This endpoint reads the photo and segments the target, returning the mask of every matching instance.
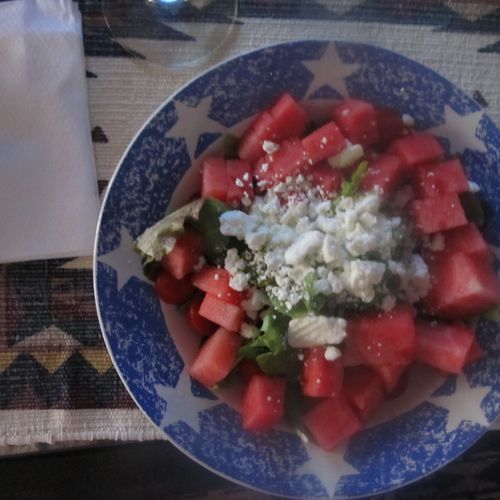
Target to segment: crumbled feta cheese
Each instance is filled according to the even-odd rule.
[[[280,149],[280,145],[273,142],[272,141],[264,140],[262,144],[262,147],[265,153],[271,155],[278,151]]]
[[[408,127],[413,127],[415,123],[415,121],[413,117],[411,115],[404,113],[401,117],[403,124],[407,126]]]
[[[249,285],[249,276],[246,274],[241,272],[237,272],[239,273],[232,274],[230,278],[229,286],[236,291],[244,291]]]
[[[332,290],[331,286],[328,280],[324,278],[318,279],[320,280],[315,281],[314,286],[315,291],[320,294],[328,295]]]
[[[350,292],[355,296],[359,298],[364,302],[371,302],[375,295],[374,286],[380,283],[383,277],[386,267],[384,263],[375,261],[353,260],[344,264],[343,278]]]
[[[289,324],[287,335],[287,339],[290,346],[296,348],[301,348],[314,347],[326,345],[333,345],[341,343],[344,339],[346,335],[346,327],[347,323],[345,319],[341,318],[321,316],[305,316],[307,317],[296,319],[292,319]]]
[[[256,319],[259,313],[268,303],[266,298],[264,294],[258,289],[255,288],[251,290],[250,297],[247,299],[242,301],[241,305],[247,316],[252,319]]]
[[[239,210],[232,210],[222,213],[219,219],[220,221],[220,231],[223,235],[230,236],[234,236],[238,238],[243,239],[246,233],[253,231],[257,226],[257,220],[251,216]]]
[[[333,293],[337,294],[341,293],[344,289],[344,282],[340,276],[332,272],[330,272],[327,278],[330,284]]]
[[[232,248],[227,250],[225,261],[225,268],[231,273],[237,272],[245,269],[245,263],[243,259],[241,259],[236,249]]]
[[[259,334],[259,329],[254,325],[244,322],[242,322],[240,329],[240,335],[246,339],[251,339],[256,338]]]
[[[323,242],[322,249],[322,254],[324,262],[333,266],[338,267],[342,266],[343,262],[346,257],[346,252],[338,242],[330,235],[325,235]]]
[[[324,235],[318,231],[309,231],[301,235],[299,240],[293,243],[285,252],[285,260],[288,265],[296,265],[302,262],[306,256],[317,250],[323,244]]]
[[[366,193],[359,193],[354,197],[340,197],[333,211],[330,199],[325,199],[323,193],[312,185],[312,179],[300,175],[295,178],[291,177],[254,199],[247,213],[235,210],[226,212],[220,216],[221,233],[235,237],[246,243],[249,249],[243,261],[235,249],[228,249],[225,266],[230,275],[230,286],[239,291],[253,285],[251,276],[247,271],[248,265],[264,284],[265,293],[289,310],[305,298],[306,291],[304,281],[305,277],[312,275],[315,292],[326,295],[342,294],[368,302],[373,300],[376,288],[381,282],[385,268],[384,262],[368,261],[366,256],[374,254],[382,261],[392,261],[392,265],[400,266],[401,281],[408,285],[411,279],[409,274],[411,251],[415,244],[406,232],[405,223],[400,217],[389,216],[382,211],[382,193],[379,188]],[[394,237],[395,231],[403,232],[404,255],[406,260],[399,262],[391,260],[393,251],[402,239]]]
[[[200,256],[197,263],[194,268],[194,271],[198,271],[202,269],[205,265],[206,264],[206,260],[204,256]]]
[[[363,157],[364,153],[362,146],[358,144],[348,144],[348,146],[341,151],[335,155],[326,159],[332,168],[340,168],[338,169],[346,168],[352,165]]]
[[[333,361],[341,357],[342,354],[340,350],[335,346],[327,346],[324,353],[324,358],[328,361]]]
[[[268,240],[270,236],[269,228],[264,225],[258,228],[255,232],[251,232],[245,235],[245,240],[248,246],[252,250],[260,250],[265,244]]]

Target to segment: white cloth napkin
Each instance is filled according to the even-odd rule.
[[[0,3],[0,262],[87,255],[91,255],[99,206],[96,175],[90,131],[82,38],[81,18],[77,5],[70,0],[12,0]]]

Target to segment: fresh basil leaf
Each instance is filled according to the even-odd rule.
[[[227,248],[231,247],[232,238],[224,235],[220,232],[220,222],[219,218],[222,213],[232,209],[230,206],[218,200],[210,198],[206,198],[201,206],[198,219],[199,223],[199,230],[202,235],[204,253],[209,260],[216,264],[223,264],[225,257]]]
[[[264,316],[261,331],[265,346],[275,355],[286,348],[285,336],[288,326],[289,321],[287,317],[274,311],[275,312],[269,312]]]
[[[288,326],[289,318],[272,310],[264,316],[262,325],[260,329],[260,334],[255,338],[248,342],[239,349],[238,354],[241,357],[255,359],[262,354],[269,352],[275,355],[285,350],[287,346],[285,336]]]

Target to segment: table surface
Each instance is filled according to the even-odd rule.
[[[184,498],[201,495],[236,498],[270,498],[238,488],[195,465],[167,442],[136,443],[113,446],[111,439],[134,441],[158,439],[162,436],[134,406],[111,363],[101,337],[94,304],[91,257],[14,263],[0,266],[0,358],[0,442],[4,456],[36,449],[51,454],[3,459],[0,475],[9,498],[39,498],[42,490],[48,499],[75,490],[85,492],[88,474],[96,478],[94,492],[120,492],[121,498]],[[253,0],[239,2],[241,19],[229,43],[214,56],[216,61],[266,44],[300,38],[328,38],[368,42],[397,51],[437,70],[471,95],[499,124],[500,110],[500,54],[500,7],[494,2],[358,0],[318,1],[283,0],[277,1]],[[211,63],[174,70],[148,64],[125,51],[109,35],[98,0],[81,0],[91,125],[100,190],[102,194],[124,150],[144,121],[169,95]],[[386,495],[382,498],[475,498],[500,498],[500,431],[490,431],[462,458],[441,471],[395,495]],[[57,451],[42,442],[68,442],[80,446],[93,442],[92,447],[70,452],[67,445],[57,445]],[[53,481],[58,467],[71,472],[71,480]],[[23,486],[27,495],[15,497]],[[196,472],[197,482],[188,480]],[[25,482],[24,475],[28,469],[31,473]]]

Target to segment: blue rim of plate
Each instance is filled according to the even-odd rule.
[[[440,140],[449,154],[460,153],[470,180],[478,183],[493,215],[484,233],[491,244],[500,247],[500,186],[496,180],[500,158],[500,131],[474,100],[437,73],[416,62],[388,50],[365,44],[319,40],[306,40],[267,46],[225,61],[187,83],[152,114],[126,150],[108,186],[99,218],[94,253],[94,287],[98,315],[103,337],[115,367],[136,404],[176,447],[206,468],[238,484],[272,494],[293,497],[319,497],[352,498],[385,492],[414,482],[452,461],[479,439],[500,412],[500,330],[497,323],[483,318],[478,325],[478,340],[489,356],[467,369],[463,376],[448,378],[421,403],[398,417],[370,428],[351,439],[336,466],[341,475],[334,481],[328,479],[329,473],[310,466],[324,461],[324,455],[306,449],[297,435],[278,429],[264,437],[244,434],[238,412],[187,378],[185,367],[167,327],[161,307],[150,283],[142,277],[138,263],[131,255],[132,241],[147,227],[163,216],[180,179],[211,144],[239,123],[265,108],[284,90],[315,105],[345,96],[359,97],[413,116],[419,129],[432,131]],[[193,141],[175,135],[178,114],[186,116],[201,105],[212,128]],[[478,411],[459,422],[452,412],[462,399],[454,397],[458,389],[478,404]],[[174,400],[181,391],[190,391],[189,400],[196,412],[178,421]],[[335,86],[322,69],[327,56],[336,66]],[[396,445],[390,436],[396,434],[401,438]]]

